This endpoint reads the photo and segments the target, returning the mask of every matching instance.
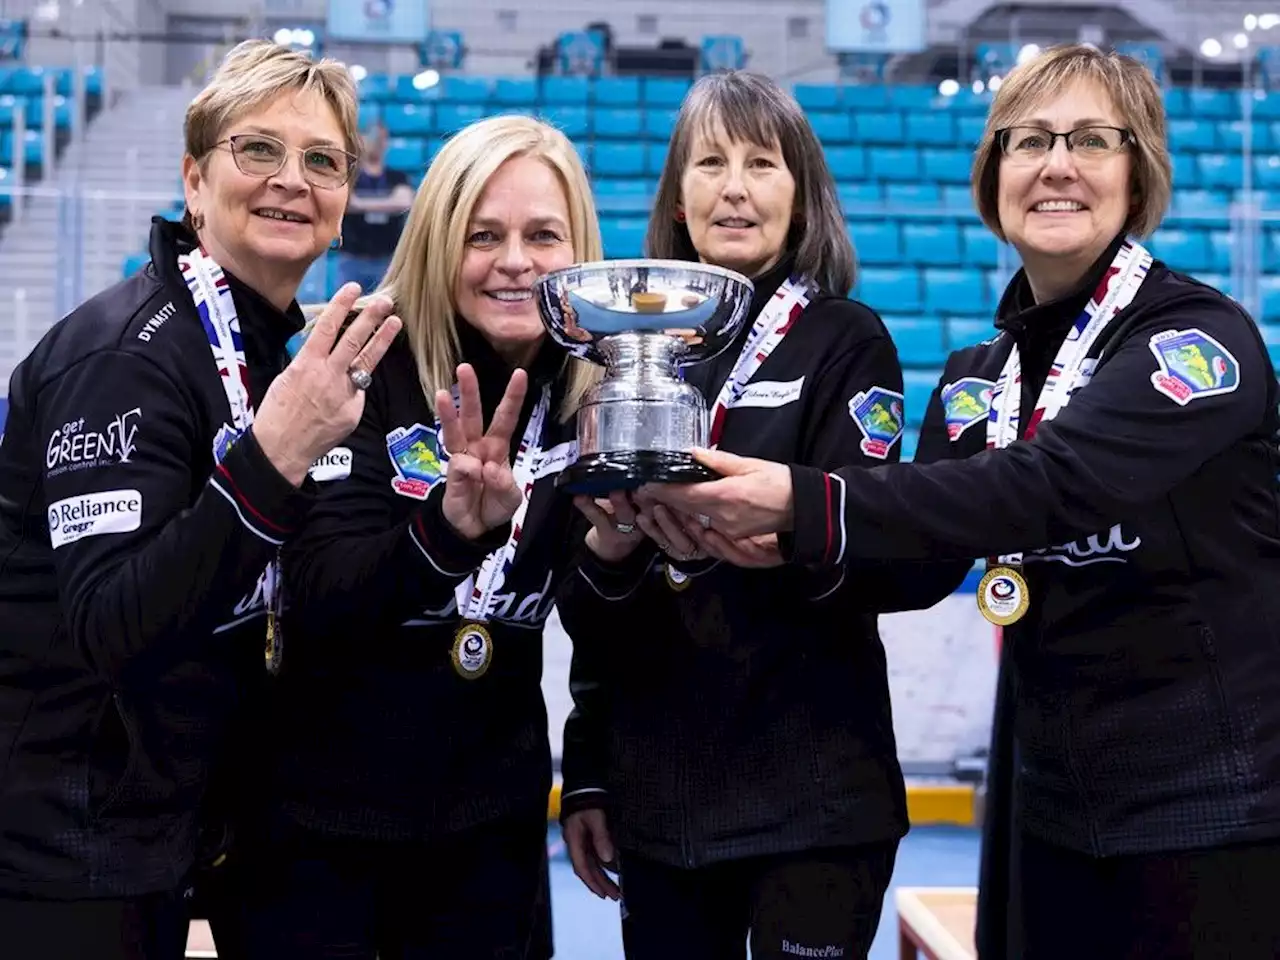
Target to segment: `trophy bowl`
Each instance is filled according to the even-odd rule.
[[[578,458],[557,477],[558,488],[599,497],[615,490],[631,490],[647,482],[691,482],[715,479],[715,473],[695,460],[689,450],[709,444],[708,404],[699,391],[682,380],[681,367],[713,359],[733,343],[749,311],[754,286],[746,277],[724,268],[687,261],[634,259],[577,264],[538,278],[534,293],[544,325],[554,340],[575,356],[605,367],[604,377],[587,394],[578,415]]]

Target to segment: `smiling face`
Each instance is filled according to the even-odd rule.
[[[307,159],[298,150],[319,146],[344,150],[343,130],[335,113],[320,94],[291,91],[233,122],[219,135],[219,144],[203,158],[185,157],[183,173],[187,208],[204,221],[198,236],[210,254],[221,266],[279,306],[288,305],[309,265],[325,251],[339,232],[348,197],[350,183],[334,188],[316,187],[304,177],[304,161],[314,167],[327,162],[319,152]],[[253,175],[239,168],[267,162],[266,154],[279,148],[266,139],[254,140],[252,134],[263,134],[285,144],[286,162],[271,176]],[[230,139],[236,137],[237,148],[244,151],[237,166]]]
[[[793,219],[796,183],[776,142],[766,147],[745,141],[730,141],[719,124],[692,136],[688,160],[681,178],[679,211],[683,213],[691,241],[702,262],[728,267],[749,277],[759,276],[777,263],[784,251]]]
[[[1046,155],[1031,160],[1005,154],[1000,160],[997,197],[1000,226],[1011,244],[1018,250],[1038,300],[1050,299],[1068,292],[1124,228],[1134,201],[1132,183],[1133,157],[1127,148],[1086,155],[1080,148],[1072,152],[1059,137]],[[1107,92],[1095,84],[1081,80],[1010,124],[1033,126],[1058,133],[1091,126],[1126,128]]]
[[[549,164],[535,157],[519,156],[504,162],[488,181],[472,213],[454,294],[457,311],[469,324],[479,330],[499,354],[516,364],[527,364],[533,357],[545,333],[533,292],[533,284],[538,276],[572,265],[574,257],[567,198],[559,176]]]

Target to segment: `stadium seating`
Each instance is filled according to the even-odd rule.
[[[39,178],[45,141],[46,83],[52,84],[53,148],[59,155],[69,141],[72,123],[72,103],[74,72],[71,68],[47,68],[36,66],[0,66],[0,224],[7,222],[12,208],[11,196],[3,190],[13,168],[22,164],[28,184]],[[94,67],[83,72],[88,116],[93,116],[101,107],[102,85],[100,72]],[[16,128],[20,119],[22,131],[20,136]]]
[[[798,85],[793,90],[823,143],[861,264],[854,294],[882,313],[893,334],[908,375],[906,407],[911,425],[918,425],[947,352],[990,336],[990,317],[1005,283],[1017,266],[1016,253],[997,242],[976,217],[968,185],[972,152],[983,131],[989,98],[964,89],[949,98],[930,86]],[[641,255],[647,216],[677,110],[690,82],[663,77],[602,77],[494,78],[446,75],[437,86],[420,90],[411,76],[368,75],[361,83],[361,123],[382,122],[391,136],[387,163],[410,174],[416,184],[446,137],[479,117],[508,112],[534,113],[560,126],[576,144],[591,174],[608,258]],[[1280,94],[1174,88],[1165,91],[1175,171],[1172,212],[1149,245],[1156,256],[1229,292],[1240,239],[1232,231],[1230,208],[1243,198],[1245,143],[1249,142],[1251,185],[1264,211],[1275,211],[1276,222],[1263,221],[1255,247],[1262,270],[1259,287],[1268,343],[1280,364]],[[302,295],[312,300],[334,289],[334,259],[329,257],[309,273]]]

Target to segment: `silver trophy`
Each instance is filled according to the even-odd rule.
[[[634,259],[578,264],[539,278],[535,293],[543,322],[554,340],[576,356],[604,366],[605,376],[586,396],[578,416],[578,459],[558,477],[558,488],[599,497],[615,490],[630,490],[646,482],[689,482],[713,479],[716,474],[693,459],[690,449],[709,444],[709,406],[699,391],[682,380],[680,367],[707,361],[732,344],[748,313],[754,286],[746,277],[723,268],[686,261]]]

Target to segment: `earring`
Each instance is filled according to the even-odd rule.
[[[190,219],[193,231],[198,233],[204,227],[205,220],[202,214],[192,214]]]
[[[338,233],[334,240],[330,243],[330,250],[339,250],[342,248],[343,240],[341,233]]]
[[[686,217],[684,212],[682,209],[678,209],[675,213],[675,220],[680,223],[685,222]]]

